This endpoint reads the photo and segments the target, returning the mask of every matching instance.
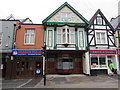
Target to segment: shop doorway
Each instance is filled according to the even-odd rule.
[[[42,62],[33,60],[17,60],[16,63],[16,78],[25,78],[36,77],[42,75]]]

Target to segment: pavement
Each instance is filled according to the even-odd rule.
[[[44,79],[42,78],[38,78],[24,79],[20,79],[6,80],[2,80],[2,83],[0,79],[0,86],[1,84],[3,89],[8,88],[19,88],[17,89],[22,88],[118,88],[119,85],[117,84],[119,84],[120,76],[116,75],[112,76],[104,75],[92,76],[88,76],[80,74],[81,75],[76,74],[78,75],[47,75],[46,86],[44,86]]]
[[[119,82],[118,77],[117,75],[113,76],[103,75],[94,76],[78,75],[62,75],[64,76],[58,75],[48,75],[47,77],[47,81],[46,86],[44,86],[43,79],[34,87],[37,88],[118,88],[118,80]]]

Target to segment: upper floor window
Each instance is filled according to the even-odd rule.
[[[97,24],[102,24],[102,18],[101,17],[97,17]]]
[[[53,35],[53,31],[52,30],[48,30],[48,46],[50,46],[51,47],[53,43],[53,37],[52,39]]]
[[[1,31],[0,33],[0,47],[2,44],[2,37],[3,33]]]
[[[57,29],[57,43],[60,44],[74,44],[75,42],[75,29],[74,28],[70,28],[67,26],[60,28],[59,26]]]
[[[70,21],[72,16],[70,12],[62,12],[61,15],[61,20],[64,21]]]
[[[79,46],[82,47],[84,46],[83,33],[83,31],[79,31]]]
[[[34,44],[35,38],[35,29],[25,29],[25,37],[24,41],[25,39],[24,43],[27,44]]]
[[[97,44],[106,44],[106,33],[104,32],[96,32],[96,36]]]

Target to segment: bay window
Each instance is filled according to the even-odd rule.
[[[34,44],[35,40],[35,29],[25,29],[25,36],[24,41],[25,39],[24,44]]]
[[[64,27],[58,27],[57,30],[57,44],[75,44],[75,29],[71,27],[66,26]]]

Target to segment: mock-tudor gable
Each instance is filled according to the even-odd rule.
[[[62,5],[51,14],[45,19],[44,18],[43,23],[65,23],[63,22],[68,23],[84,23],[88,24],[88,21],[79,13],[70,5],[66,2]]]
[[[114,28],[112,26],[103,14],[99,8],[96,13],[94,15],[89,22],[90,23],[88,27],[88,33],[89,45],[91,46],[102,47],[100,46],[110,47],[110,46],[114,47],[115,46],[114,35]]]

